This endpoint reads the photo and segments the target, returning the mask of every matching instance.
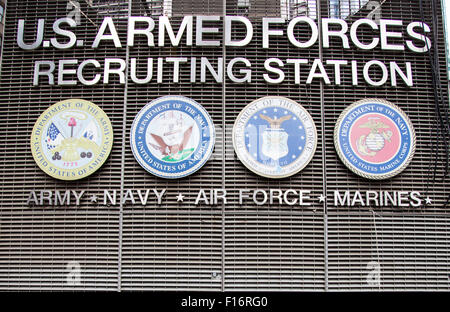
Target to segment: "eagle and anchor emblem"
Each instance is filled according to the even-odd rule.
[[[113,133],[111,123],[105,113],[97,106],[91,102],[79,99],[70,99],[54,104],[40,116],[34,127],[31,142],[33,155],[38,165],[48,174],[56,178],[64,180],[77,180],[89,175],[96,171],[104,162],[108,156],[112,147]]]
[[[365,128],[370,129],[370,133],[367,135],[362,135],[358,138],[356,143],[357,149],[360,154],[364,156],[374,156],[380,151],[384,148],[386,143],[390,143],[393,132],[389,130],[385,130],[390,128],[389,126],[379,120],[379,117],[369,117],[369,121],[359,126],[361,128]]]
[[[317,145],[317,133],[313,119],[301,105],[287,98],[281,97],[268,96],[256,100],[245,107],[241,112],[236,120],[233,130],[233,143],[237,156],[246,167],[259,175],[270,178],[282,178],[290,176],[300,171],[309,163],[313,156]]]
[[[367,179],[380,180],[392,177],[403,171],[411,161],[415,151],[415,133],[412,123],[405,113],[397,106],[385,100],[379,99],[366,99],[355,102],[342,112],[335,126],[334,137],[335,147],[339,157],[348,168],[355,173]]]
[[[130,140],[133,154],[140,165],[150,173],[163,178],[180,178],[192,174],[203,166],[212,154],[215,138],[214,126],[211,117],[201,105],[193,100],[182,96],[166,96],[154,100],[149,103],[136,115],[131,129]]]
[[[150,146],[159,151],[164,156],[161,160],[165,161],[172,162],[183,160],[190,156],[195,149],[189,145],[194,125],[192,120],[186,125],[188,117],[181,112],[170,111],[166,113],[161,113],[160,120],[161,130],[156,133],[150,133],[151,138],[156,142],[154,143],[149,142]]]

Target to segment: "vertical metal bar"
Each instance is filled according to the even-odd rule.
[[[122,139],[121,162],[120,185],[119,210],[119,217],[118,258],[118,272],[117,291],[121,293],[121,282],[122,256],[123,222],[123,201],[122,201],[124,189],[124,182],[125,162],[126,134],[127,112],[127,104],[128,86],[129,66],[128,68],[129,60],[129,47],[127,44],[126,49],[126,65],[125,74],[126,76],[124,90],[123,118],[122,127]],[[132,0],[128,0],[128,20],[131,15],[131,10]]]
[[[373,210],[372,209],[373,222],[374,226],[375,238],[376,249],[377,257],[377,262],[381,267],[379,248],[379,244],[377,228],[376,223],[376,217],[377,213]],[[378,284],[378,290],[381,291],[381,279],[380,282]],[[382,215],[378,215],[381,217],[382,217]]]
[[[324,259],[325,265],[324,269],[325,281],[324,289],[326,293],[329,289],[329,280],[328,282],[329,277],[328,266],[329,266],[328,261],[328,214],[324,212]],[[325,210],[326,208],[326,199],[325,201],[324,208]]]
[[[325,126],[325,119],[324,114],[325,110],[324,103],[324,83],[321,79],[320,86],[320,91],[321,113],[321,130],[322,138],[321,142],[322,160],[322,178],[323,184],[322,191],[324,196],[328,195],[327,194],[326,165],[326,151],[324,142]],[[328,221],[327,202],[327,198],[323,203],[323,211],[324,241],[324,258],[325,264],[324,271],[325,283],[324,287],[325,291],[328,291]],[[321,0],[316,0],[317,12],[317,17],[319,33],[319,57],[322,62],[323,60],[323,50],[322,45],[323,41],[322,30],[322,25],[321,21],[322,17],[321,10]]]
[[[225,133],[226,129],[225,116],[226,116],[225,111],[226,82],[226,65],[225,67],[226,59],[226,50],[224,42],[225,23],[226,9],[226,0],[223,0],[222,4],[223,12],[223,24],[222,53],[223,60],[222,79],[222,142],[222,188],[225,189],[225,164],[226,156],[225,158],[226,150],[226,137]],[[226,204],[222,203],[222,210],[221,214],[222,222],[222,250],[221,255],[222,259],[221,264],[221,292],[225,291],[225,205]]]

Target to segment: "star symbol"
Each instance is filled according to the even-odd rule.
[[[252,117],[256,120],[258,117],[256,116]]]
[[[318,197],[317,198],[319,199],[319,203],[324,202],[325,202],[326,197],[322,194]]]
[[[286,111],[284,111],[285,116],[287,114],[289,113]]]
[[[184,194],[183,196],[180,192],[176,197],[177,198],[177,202],[183,202]]]
[[[304,140],[306,138],[303,136],[301,136],[301,139]]]
[[[97,201],[98,199],[96,195],[94,195],[90,196],[90,199],[89,199],[91,203],[97,203]]]
[[[432,201],[430,197],[428,195],[425,199],[426,205],[431,205]]]
[[[303,129],[303,127],[301,126],[299,126],[299,129]]]
[[[299,146],[298,149],[301,150],[302,150],[302,146]]]
[[[293,117],[293,120],[297,120],[297,118],[295,117]]]
[[[274,111],[275,112],[279,111],[275,108]]]
[[[292,155],[292,158],[295,159],[297,157],[294,155]]]

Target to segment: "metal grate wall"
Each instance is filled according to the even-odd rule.
[[[76,31],[78,39],[91,44],[104,17],[113,15],[122,43],[126,42],[127,16],[160,15],[162,7],[169,14],[176,30],[185,14],[247,15],[255,27],[253,41],[244,48],[203,48],[186,46],[184,37],[179,47],[147,48],[145,37],[137,37],[133,48],[115,48],[113,44],[103,44],[96,51],[88,47],[65,50],[39,48],[31,52],[20,49],[16,44],[17,22],[20,17],[26,20],[27,39],[32,41],[38,18],[46,18],[46,32],[51,32],[53,20],[68,15],[67,1],[8,0],[0,88],[0,136],[0,177],[0,290],[318,290],[450,290],[450,209],[447,203],[450,192],[448,184],[442,178],[444,171],[444,145],[435,145],[436,124],[432,80],[427,54],[382,51],[378,48],[370,51],[346,50],[340,48],[320,49],[318,43],[309,49],[298,49],[289,44],[286,36],[271,39],[271,49],[262,50],[261,17],[282,15],[291,19],[284,1],[190,1],[186,0],[156,1],[94,1],[92,6],[81,0],[82,22]],[[164,95],[182,95],[192,98],[205,107],[217,127],[216,146],[212,157],[201,170],[183,179],[169,181],[149,175],[134,159],[129,143],[129,133],[134,117],[147,102]],[[245,168],[234,155],[230,131],[238,114],[251,101],[267,95],[284,96],[300,103],[309,111],[316,124],[319,139],[316,153],[308,166],[298,174],[281,180],[271,180],[257,176]],[[37,167],[31,155],[29,139],[34,123],[42,112],[52,104],[68,98],[82,98],[93,102],[104,110],[113,124],[115,140],[112,152],[104,166],[88,178],[73,182],[58,181],[49,177]],[[401,107],[411,119],[417,134],[416,154],[408,168],[395,178],[381,182],[368,181],[353,174],[338,159],[333,143],[333,130],[339,114],[354,101],[369,97],[385,98]],[[31,86],[35,60],[130,58],[141,60],[166,56],[207,57],[212,61],[222,56],[226,64],[235,57],[246,57],[252,64],[252,83],[244,85],[235,84],[226,79],[223,84],[190,83],[188,70],[181,71],[180,83],[136,85],[129,80],[122,86],[116,79],[108,85],[62,87],[45,85]],[[370,87],[364,83],[352,87],[350,72],[344,70],[342,86],[326,85],[317,80],[308,86],[303,78],[300,85],[294,85],[294,67],[285,67],[286,83],[270,86],[262,78],[264,60],[270,57],[320,59],[370,60],[412,62],[415,81],[413,87]],[[113,206],[83,202],[80,206],[58,207],[30,207],[25,204],[31,190],[89,190],[90,194],[102,195],[105,188],[122,192],[128,189],[167,189],[166,201],[160,206],[153,200],[147,206],[121,204]],[[419,191],[433,198],[433,205],[410,210],[364,207],[333,207],[333,190]],[[309,189],[313,198],[326,193],[327,201],[307,207],[236,205],[238,189],[271,189]],[[418,1],[382,0],[381,19],[402,19],[404,24],[420,20]],[[211,207],[191,204],[200,188],[226,188],[230,204]],[[424,0],[426,22],[436,33],[441,79],[444,83],[446,79],[442,18],[433,24],[430,0]],[[330,17],[332,0],[306,1],[312,17]],[[73,260],[80,264],[82,285],[69,285],[66,280]],[[380,264],[381,282],[374,286],[367,282],[371,261]],[[190,200],[178,204],[175,196],[181,192]],[[351,19],[367,15],[371,11],[364,7]],[[309,35],[299,28],[295,35],[302,40]],[[437,179],[431,173],[438,152]],[[163,80],[170,81],[172,72],[165,70]],[[222,40],[220,32],[210,38]]]

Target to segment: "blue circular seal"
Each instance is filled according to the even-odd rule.
[[[132,125],[130,134],[131,148],[135,158],[142,167],[149,172],[159,177],[172,179],[184,177],[198,171],[206,162],[212,153],[215,141],[215,132],[213,123],[211,118],[204,108],[194,100],[180,96],[164,96],[150,102],[137,114]]]
[[[355,173],[368,179],[380,180],[392,177],[403,171],[411,161],[415,151],[415,133],[412,123],[403,111],[395,105],[387,101],[379,99],[365,99],[356,102],[343,111],[338,120],[334,132],[334,139],[335,147],[340,158],[347,167]]]
[[[245,107],[236,119],[233,130],[233,143],[237,156],[247,168],[259,175],[270,178],[282,178],[290,176],[302,170],[311,160],[315,152],[317,144],[317,133],[313,119],[301,105],[287,98],[281,97],[268,96],[254,101]]]

